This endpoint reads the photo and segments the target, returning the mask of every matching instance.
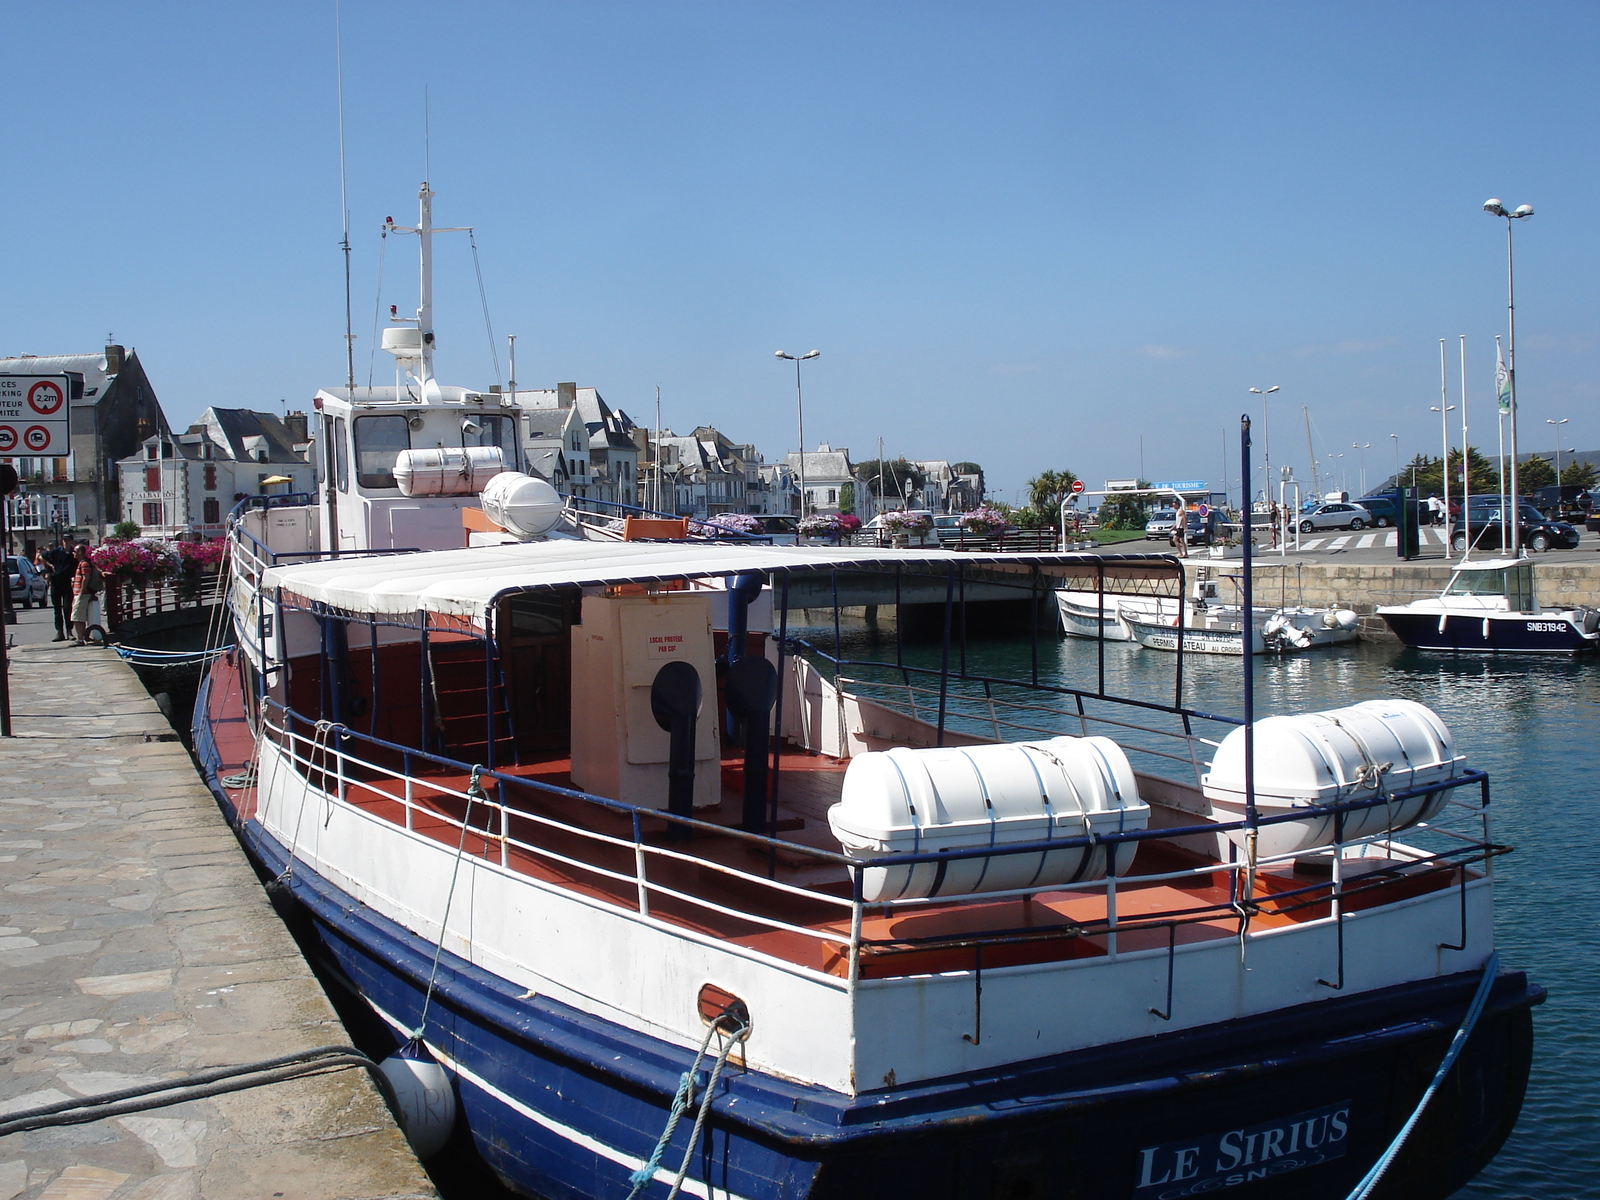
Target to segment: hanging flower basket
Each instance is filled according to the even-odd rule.
[[[130,590],[146,587],[176,575],[180,568],[180,553],[168,543],[156,538],[137,538],[126,541],[109,540],[90,551],[90,559],[107,579],[121,584]]]
[[[1001,536],[1010,527],[1010,523],[1002,513],[990,506],[981,506],[962,515],[958,522],[964,531],[975,536],[986,537]]]

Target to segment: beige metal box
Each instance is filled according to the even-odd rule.
[[[721,801],[720,758],[716,710],[716,680],[708,592],[676,592],[637,596],[588,596],[582,602],[582,624],[573,628],[572,697],[572,778],[578,787],[595,794],[654,809],[666,809],[669,736],[653,719],[650,700],[651,685],[662,665],[681,658],[699,671],[703,700],[696,729],[695,807],[711,806]]]

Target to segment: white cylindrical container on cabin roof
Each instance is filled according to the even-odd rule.
[[[1270,717],[1255,723],[1255,799],[1259,817],[1276,816],[1312,805],[1335,804],[1402,792],[1451,779],[1461,773],[1464,756],[1457,754],[1449,728],[1430,708],[1412,701],[1386,698],[1334,710]],[[1217,820],[1232,822],[1245,820],[1244,727],[1231,731],[1220,744],[1201,786]],[[1402,801],[1349,812],[1344,819],[1345,840],[1406,828],[1438,814],[1449,794],[1441,789]],[[1322,814],[1260,827],[1257,843],[1259,856],[1286,855],[1333,844],[1336,834],[1335,817]],[[1245,831],[1234,831],[1225,835],[1241,847],[1246,843]]]
[[[932,749],[899,748],[857,756],[847,770],[839,802],[829,810],[829,824],[848,856],[860,859],[1004,846],[1145,829],[1149,814],[1123,750],[1107,738],[1059,737],[1041,742]],[[1108,872],[1107,846],[1078,847],[866,869],[862,891],[867,902],[1023,889],[1099,879]],[[1114,864],[1119,873],[1130,866],[1135,846],[1126,842],[1117,847]]]

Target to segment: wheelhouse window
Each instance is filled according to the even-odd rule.
[[[358,485],[368,488],[397,488],[394,469],[399,453],[410,448],[410,432],[407,418],[400,415],[358,416],[354,422],[354,431]]]
[[[349,492],[349,466],[348,445],[345,420],[341,417],[333,420],[334,434],[334,468],[337,489],[341,492]]]
[[[462,428],[462,446],[498,446],[501,450],[506,470],[517,470],[515,421],[511,416],[502,414],[471,414],[471,420],[480,427],[475,434]]]

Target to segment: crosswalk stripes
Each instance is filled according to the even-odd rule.
[[[1381,534],[1377,532],[1357,535],[1348,534],[1331,538],[1322,537],[1302,538],[1299,544],[1299,551],[1308,552],[1323,548],[1332,551],[1348,548],[1353,549],[1365,549],[1380,545],[1386,548],[1396,548],[1398,544],[1398,532],[1392,530]],[[1444,531],[1437,528],[1424,528],[1419,530],[1419,544],[1425,546],[1430,544],[1445,545]],[[1353,539],[1355,544],[1348,545]]]

